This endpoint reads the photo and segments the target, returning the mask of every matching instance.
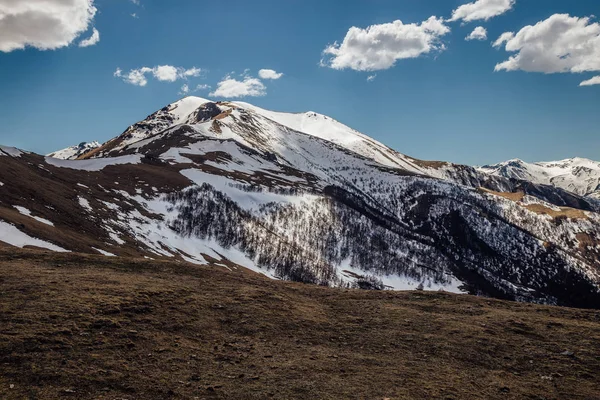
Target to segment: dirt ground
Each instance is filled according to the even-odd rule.
[[[461,399],[600,399],[600,311],[537,306],[438,292],[374,292],[335,289],[273,281],[250,272],[217,266],[195,266],[183,263],[70,254],[56,254],[0,247],[0,399]]]

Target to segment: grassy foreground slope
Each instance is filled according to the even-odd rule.
[[[600,399],[600,311],[546,307],[434,292],[375,292],[331,289],[307,285],[272,281],[245,270],[218,265],[201,267],[186,264],[72,254],[55,254],[0,247],[0,399],[460,399]]]

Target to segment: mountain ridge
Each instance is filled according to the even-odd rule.
[[[28,236],[71,251],[172,259],[201,264],[218,262],[228,268],[245,267],[274,278],[333,286],[406,289],[420,287],[470,293],[517,300],[585,307],[600,307],[600,218],[596,202],[558,188],[484,173],[470,167],[448,163],[420,161],[400,153],[328,117],[313,113],[288,114],[269,111],[240,102],[213,102],[198,98],[185,98],[159,110],[77,160],[63,160],[26,153],[0,159],[6,167],[0,173],[0,181],[11,185],[10,190],[0,190],[0,219]],[[18,212],[16,206],[53,223],[51,227]],[[33,176],[27,181],[17,181],[16,176]],[[10,245],[31,246],[32,241]],[[29,181],[41,181],[35,189]]]
[[[423,161],[403,154],[325,115],[312,111],[287,113],[267,110],[245,102],[222,102],[237,105],[257,112],[276,122],[294,129],[338,144],[387,166],[402,168],[409,171],[439,178],[453,180],[454,168],[472,168],[485,174],[558,187],[581,196],[600,197],[600,163],[589,159],[578,157],[556,161],[528,163],[519,159],[513,159],[500,163],[475,167],[443,161]],[[188,96],[164,107],[141,122],[131,125],[121,136],[130,136],[118,145],[121,149],[160,131],[185,122],[203,104],[215,104],[213,101],[195,96]],[[573,164],[578,168],[590,166],[597,171],[597,176],[591,177],[595,181],[587,184],[574,181],[565,179],[568,171],[560,170],[561,166]],[[85,151],[81,151],[73,156],[59,156],[58,158],[69,159],[98,157],[94,150],[115,142],[116,137],[100,145],[98,142],[84,143],[47,155],[53,157],[63,152],[85,146]],[[521,168],[523,171],[512,171],[510,167]],[[156,125],[143,124],[151,119]],[[558,165],[559,172],[550,173],[552,169],[556,170]],[[539,169],[532,173],[527,170],[535,168]],[[540,169],[550,170],[545,174]]]

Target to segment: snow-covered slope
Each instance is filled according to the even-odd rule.
[[[49,157],[65,160],[74,160],[83,155],[101,146],[100,142],[94,141],[92,142],[83,142],[77,145],[73,146],[60,150],[54,152],[47,155]]]
[[[418,286],[521,300],[582,306],[600,306],[600,221],[597,203],[555,187],[540,185],[480,172],[470,167],[441,162],[419,161],[398,152],[330,118],[314,113],[289,114],[269,111],[241,102],[213,102],[193,96],[164,107],[78,160],[63,161],[24,153],[18,156],[0,157],[0,181],[7,185],[0,187],[0,219],[32,237],[72,251],[178,259],[196,263],[219,262],[227,269],[242,266],[272,277],[325,285],[404,289]]]
[[[421,173],[426,173],[426,168],[417,165],[414,160],[355,130],[327,116],[315,112],[293,113],[276,112],[263,109],[244,102],[237,102],[233,103],[245,109],[250,110],[282,125],[297,131],[329,141],[386,166],[405,169],[412,172]]]
[[[600,190],[600,162],[598,162],[583,158],[572,158],[559,161],[547,162],[528,163],[518,159],[511,160],[493,165],[488,165],[478,168],[479,171],[493,175],[524,180],[530,182],[555,186],[576,194],[583,196],[591,196],[598,197]]]

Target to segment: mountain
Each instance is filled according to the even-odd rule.
[[[69,160],[74,160],[97,148],[101,146],[100,142],[95,141],[93,142],[83,142],[78,145],[69,147],[61,150],[56,151],[47,155],[47,156],[60,159]]]
[[[528,163],[518,159],[511,160],[497,164],[492,165],[488,165],[478,168],[479,171],[498,176],[523,180],[540,184],[551,185],[558,187],[582,196],[591,196],[596,198],[600,198],[600,162],[598,162],[583,158],[572,158],[559,161],[547,162]]]
[[[51,250],[180,260],[198,264],[215,264],[231,270],[243,267],[274,278],[324,285],[373,289],[436,289],[541,303],[600,308],[600,206],[596,201],[553,186],[487,174],[469,166],[419,160],[406,156],[328,117],[313,112],[294,114],[273,112],[240,102],[217,102],[189,96],[167,106],[129,127],[120,135],[74,160],[62,160],[4,148],[0,161],[0,241],[12,246],[46,248]]]

